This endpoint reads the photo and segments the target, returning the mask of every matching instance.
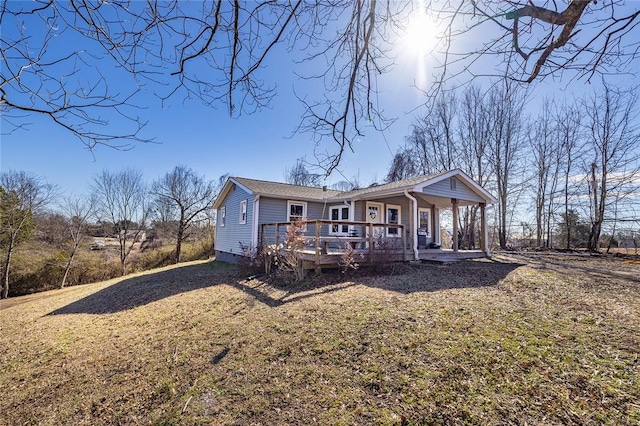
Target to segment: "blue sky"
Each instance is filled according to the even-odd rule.
[[[268,108],[250,115],[231,118],[223,104],[216,109],[204,106],[196,100],[183,102],[179,95],[163,108],[150,87],[144,88],[137,99],[146,108],[137,112],[149,123],[141,136],[155,139],[157,143],[137,144],[129,151],[120,151],[98,145],[91,153],[75,138],[45,117],[30,116],[27,121],[32,123],[28,129],[9,132],[5,122],[1,133],[0,170],[25,170],[45,178],[65,191],[76,193],[86,192],[92,177],[103,169],[117,170],[135,166],[150,182],[182,163],[213,180],[226,173],[259,179],[283,181],[285,168],[293,166],[297,158],[304,157],[313,162],[314,144],[309,133],[294,133],[304,109],[295,96],[321,97],[323,85],[300,81],[293,72],[293,62],[286,52],[279,51],[271,58],[261,75],[268,83],[277,85],[277,94]],[[404,51],[398,46],[397,63],[393,71],[378,77],[379,101],[387,116],[398,120],[383,133],[364,127],[365,136],[354,141],[355,153],[347,152],[339,168],[325,182],[330,184],[356,176],[363,185],[383,180],[394,153],[403,143],[418,107],[426,100],[415,85],[429,86],[428,78],[437,62],[424,52]],[[537,99],[557,93],[558,86],[551,81],[536,84]],[[572,83],[568,90],[579,93],[589,87],[581,81]],[[122,122],[111,119],[109,127],[117,131]],[[331,142],[325,142],[319,149],[335,150]]]
[[[91,178],[103,169],[118,170],[128,167],[138,168],[150,182],[181,163],[214,180],[224,173],[260,179],[282,181],[286,168],[293,166],[297,158],[303,157],[314,163],[313,150],[334,152],[334,142],[328,141],[316,147],[309,133],[295,133],[304,109],[297,96],[321,100],[323,83],[300,80],[294,73],[294,65],[291,56],[281,50],[272,57],[260,76],[269,84],[277,86],[277,94],[267,109],[232,119],[223,103],[216,109],[205,106],[197,100],[183,101],[179,94],[163,106],[154,94],[158,87],[148,86],[138,94],[136,102],[145,108],[136,112],[148,124],[140,136],[155,139],[155,143],[138,143],[130,150],[117,150],[99,145],[90,152],[76,138],[44,116],[30,115],[24,121],[31,124],[25,129],[12,130],[5,122],[1,133],[0,166],[2,170],[24,170],[45,178],[65,191],[75,193],[87,192]],[[364,136],[354,141],[355,153],[347,152],[339,169],[326,180],[327,185],[356,176],[361,184],[367,184],[384,179],[393,155],[408,132],[415,108],[424,102],[423,95],[413,87],[417,79],[423,79],[425,66],[432,58],[406,54],[398,50],[398,65],[393,73],[380,75],[376,83],[380,91],[378,99],[388,117],[398,120],[383,133],[363,126]],[[110,119],[109,131],[117,132],[127,124],[122,120]],[[33,36],[39,36],[42,27],[35,23],[25,28]],[[67,43],[82,43],[77,39],[63,33]],[[131,85],[130,79],[122,82],[123,92]],[[101,72],[114,73],[119,71],[104,66]],[[93,70],[82,69],[90,77]]]
[[[83,192],[93,175],[104,169],[118,170],[125,167],[135,167],[143,172],[147,179],[155,179],[181,163],[214,180],[223,173],[260,179],[283,181],[285,168],[292,166],[300,156],[312,162],[314,145],[309,134],[294,134],[304,108],[294,96],[292,88],[285,83],[278,88],[278,96],[274,98],[269,109],[231,119],[223,104],[217,109],[208,108],[197,101],[175,103],[165,108],[159,106],[149,97],[149,106],[140,114],[149,122],[142,135],[154,138],[157,143],[137,143],[132,150],[120,151],[99,145],[91,152],[72,136],[45,117],[31,116],[28,121],[32,123],[28,130],[18,130],[2,136],[2,148],[0,152],[0,166],[2,170],[14,169],[30,171],[69,191]],[[365,136],[355,142],[355,154],[348,153],[340,169],[347,178],[358,175],[363,185],[384,178],[392,156],[407,134],[412,115],[405,112],[420,105],[420,96],[411,86],[413,81],[408,77],[384,89],[380,96],[392,98],[384,103],[389,115],[399,118],[383,135],[372,129],[365,129]],[[330,184],[345,179],[335,172],[326,182]],[[325,149],[334,149],[333,145],[327,142]]]

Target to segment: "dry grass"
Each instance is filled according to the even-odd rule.
[[[195,263],[119,280],[70,288],[62,292],[52,292],[9,306],[11,300],[0,302],[0,390],[0,424],[350,424],[640,424],[640,266],[613,258],[536,257],[532,256],[499,257],[496,261],[469,261],[449,266],[405,265],[392,275],[373,276],[361,271],[348,277],[330,273],[298,286],[258,280],[244,281],[241,270],[216,262]]]

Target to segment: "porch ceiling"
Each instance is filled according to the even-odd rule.
[[[452,208],[451,198],[431,195],[416,192],[412,194],[417,198],[421,199],[430,204],[433,204],[436,208],[441,209]],[[478,205],[479,203],[475,201],[469,201],[458,199],[458,206],[469,206]]]

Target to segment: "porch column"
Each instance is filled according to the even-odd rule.
[[[457,253],[459,248],[458,245],[458,213],[459,215],[458,208],[458,201],[455,197],[451,199],[452,204],[453,218],[453,237],[452,235],[453,243],[453,253]]]
[[[489,246],[488,241],[488,231],[486,213],[486,203],[480,203],[481,223],[481,248],[483,252],[484,252],[486,256],[490,256]]]
[[[406,190],[404,190],[404,195],[410,200],[412,208],[412,214],[410,218],[409,228],[411,247],[414,256],[414,260],[419,260],[418,237],[417,233],[418,229],[418,203],[417,199]],[[406,254],[407,247],[406,248],[406,242],[403,246],[403,252]],[[406,236],[406,232],[403,236]]]
[[[433,211],[433,241],[439,246],[441,246],[440,219],[440,209],[434,206]]]

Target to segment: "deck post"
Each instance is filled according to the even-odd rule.
[[[457,253],[459,249],[458,244],[458,213],[459,215],[458,208],[458,201],[455,197],[451,199],[452,204],[453,218],[453,233],[452,237],[453,243],[453,253]]]
[[[316,220],[315,225],[315,261],[316,267],[315,271],[316,273],[320,273],[321,272],[320,261],[320,226],[319,221]]]
[[[369,263],[373,265],[373,255],[374,247],[373,232],[374,230],[373,223],[369,223],[368,227],[369,233],[368,231],[369,256]]]

